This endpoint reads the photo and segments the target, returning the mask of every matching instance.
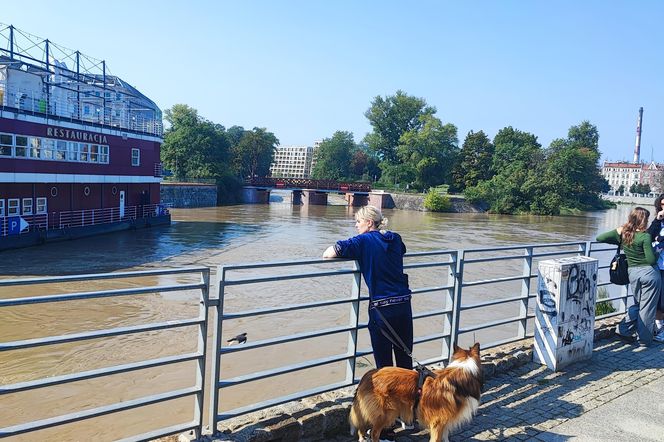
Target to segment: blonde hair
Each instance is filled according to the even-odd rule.
[[[643,231],[646,229],[650,213],[647,209],[640,207],[635,207],[628,216],[628,220],[622,227],[622,240],[624,244],[631,245],[634,239],[635,233],[638,231]]]
[[[380,229],[382,227],[386,227],[388,222],[387,218],[383,218],[381,211],[375,206],[368,205],[360,208],[355,214],[355,220],[370,220],[373,224],[376,229]]]

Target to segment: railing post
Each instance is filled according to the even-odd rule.
[[[443,322],[443,335],[447,334],[447,338],[442,340],[441,356],[441,360],[449,359],[452,352],[452,348],[453,344],[452,339],[452,329],[454,310],[455,289],[456,285],[455,283],[456,279],[455,275],[457,268],[458,256],[458,252],[450,252],[450,263],[448,269],[447,285],[451,287],[446,290],[444,307],[451,310],[445,314]]]
[[[585,255],[586,257],[590,257],[591,249],[591,241],[586,241],[584,246],[585,248]]]
[[[359,322],[359,304],[361,281],[360,267],[358,261],[354,261],[353,270],[353,283],[351,291],[351,298],[353,301],[350,305],[349,325],[353,327],[348,336],[347,349],[348,356],[352,356],[352,358],[347,359],[346,370],[346,383],[350,385],[354,384],[357,353],[358,330]]]
[[[202,282],[204,286],[201,290],[201,296],[199,302],[199,319],[203,321],[199,326],[198,347],[198,353],[202,355],[198,362],[198,371],[196,375],[196,387],[200,389],[197,395],[197,399],[194,412],[194,420],[198,422],[198,426],[195,430],[195,440],[199,440],[202,436],[203,426],[203,415],[205,403],[206,390],[205,385],[207,342],[208,316],[210,280],[210,271],[208,267],[201,272]]]
[[[450,338],[450,347],[452,348],[458,341],[458,336],[462,298],[463,279],[465,252],[464,250],[459,250],[458,252],[456,267],[454,270],[455,274],[455,282],[452,307],[453,311],[452,318],[452,324]],[[448,362],[450,362],[454,351],[449,351]]]
[[[521,339],[525,338],[527,329],[527,317],[532,269],[533,247],[529,245],[526,249],[525,255],[523,261],[523,274],[521,296],[519,313],[520,321],[519,320],[518,337]]]
[[[212,340],[214,347],[212,355],[210,372],[211,380],[210,384],[211,388],[209,407],[209,418],[210,428],[213,434],[217,433],[218,417],[219,382],[221,367],[222,323],[223,315],[223,307],[226,270],[224,266],[218,266],[217,271],[217,284],[218,300],[215,311],[216,315],[213,331],[213,338]]]

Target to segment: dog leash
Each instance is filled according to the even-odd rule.
[[[412,353],[401,339],[400,337],[392,327],[381,312],[379,308],[375,307],[376,312],[393,337],[392,338],[385,329],[386,328],[381,327],[381,333],[394,345],[399,348],[403,351],[416,363],[418,370],[429,370],[419,362],[412,354]]]

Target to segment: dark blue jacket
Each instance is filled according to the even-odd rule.
[[[408,285],[408,277],[403,271],[403,256],[406,252],[406,248],[399,234],[389,231],[382,233],[378,231],[370,231],[345,240],[339,241],[333,246],[338,257],[358,260],[372,302],[371,307],[395,304],[409,301],[411,291]]]

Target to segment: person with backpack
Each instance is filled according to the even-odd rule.
[[[652,245],[652,239],[647,229],[650,212],[643,207],[636,207],[630,212],[626,223],[616,229],[598,235],[596,241],[604,243],[621,245],[627,259],[630,284],[635,303],[629,307],[625,316],[618,325],[616,329],[616,334],[623,339],[633,341],[636,334],[639,345],[646,346],[650,345],[654,339],[658,342],[664,342],[664,336],[654,335],[655,327],[655,317],[660,302],[662,287],[662,278],[659,270],[656,266],[657,258]]]

